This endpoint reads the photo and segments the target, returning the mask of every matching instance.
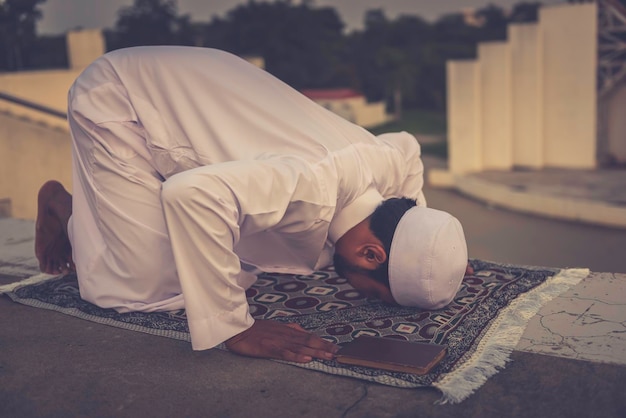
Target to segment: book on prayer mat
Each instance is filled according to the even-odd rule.
[[[443,345],[405,341],[388,338],[365,336],[361,336],[343,346],[337,353],[336,358],[339,363],[362,366],[386,370],[422,375],[427,373],[445,357],[447,347]]]

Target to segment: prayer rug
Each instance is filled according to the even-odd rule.
[[[247,292],[251,315],[256,318],[298,323],[307,330],[339,344],[345,343],[361,335],[379,336],[404,340],[444,344],[448,346],[447,356],[429,374],[421,376],[339,364],[335,361],[318,360],[305,364],[290,363],[296,366],[403,388],[436,387],[443,392],[442,402],[458,403],[468,397],[491,376],[504,367],[531,317],[549,300],[573,286],[589,274],[588,269],[571,269],[565,270],[495,264],[479,260],[471,260],[475,273],[466,277],[454,301],[442,310],[430,311],[389,305],[377,300],[369,300],[330,269],[309,275],[262,274]],[[57,311],[99,323],[176,339],[190,340],[184,311],[153,313],[118,313],[111,309],[99,308],[81,299],[75,274],[40,282],[0,288],[16,302]]]

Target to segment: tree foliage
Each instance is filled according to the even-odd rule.
[[[215,19],[207,26],[203,43],[207,46],[219,48],[241,55],[259,55],[265,59],[267,70],[296,88],[334,86],[342,85],[349,81],[343,66],[344,45],[343,34],[343,24],[336,11],[331,8],[313,8],[306,2],[295,6],[286,1],[278,1],[273,3],[249,1],[247,4],[238,6],[231,10],[224,19]]]
[[[118,19],[115,26],[115,30],[107,34],[107,43],[110,49],[116,49],[126,47],[144,45],[187,45],[191,43],[189,15],[178,16],[177,0],[135,0],[132,6],[124,7],[118,13]]]
[[[329,7],[317,7],[310,1],[279,0],[272,2],[250,0],[232,9],[223,17],[214,17],[210,22],[191,22],[189,15],[179,15],[176,0],[134,0],[133,5],[120,9],[114,28],[105,32],[108,50],[137,45],[177,44],[220,48],[242,56],[253,55],[262,57],[269,72],[298,89],[344,87],[358,89],[373,101],[385,100],[397,114],[405,107],[424,107],[442,110],[445,106],[446,61],[452,59],[467,59],[475,57],[477,42],[505,39],[509,22],[536,22],[539,2],[521,1],[508,13],[492,3],[476,11],[474,22],[467,21],[462,13],[444,15],[434,22],[429,22],[416,15],[402,15],[390,20],[382,9],[369,10],[364,14],[363,29],[347,33],[336,9]],[[34,35],[34,23],[39,16],[36,6],[46,0],[0,0],[0,21],[3,39],[0,63],[2,69],[23,67],[26,48],[36,59],[28,61],[30,65],[46,67],[45,61],[53,62],[48,48],[59,48],[59,39],[48,37],[15,52],[11,48],[30,43]],[[9,25],[11,29],[20,26],[19,40],[6,36]]]
[[[36,22],[41,16],[41,12],[38,8],[39,5],[47,0],[0,0],[0,70],[9,71],[17,70],[31,66],[29,61],[31,54],[31,50],[36,40]]]

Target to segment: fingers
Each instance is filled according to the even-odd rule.
[[[298,324],[296,323],[287,323],[286,326],[302,332],[308,332]]]
[[[331,360],[334,358],[335,346],[329,343],[331,345],[330,349],[318,348],[313,347],[319,345],[319,340],[327,344],[328,342],[314,335],[306,333],[307,334],[302,333],[307,337],[303,339],[299,336],[295,339],[285,340],[285,344],[272,345],[275,357],[273,357],[282,360],[303,363],[309,362],[316,358],[321,359]]]
[[[335,356],[334,352],[327,351],[318,349],[314,349],[310,347],[306,346],[297,346],[291,351],[301,359],[293,361],[306,362],[312,361],[315,357],[317,359],[332,360]]]
[[[474,270],[472,266],[468,263],[467,267],[466,268],[465,275],[470,275],[474,274]]]
[[[303,346],[312,348],[331,353],[337,352],[338,348],[336,345],[317,336],[307,331],[298,324],[294,323],[289,323],[285,326],[295,330],[298,332],[302,333],[302,335],[293,335],[302,338],[300,344]]]
[[[333,358],[335,353],[339,350],[339,346],[338,346],[311,333],[307,333],[307,340],[304,346],[318,351],[331,354],[330,358]]]
[[[334,344],[306,331],[299,324],[286,324],[285,329],[286,333],[282,335],[284,344],[279,345],[284,349],[281,352],[281,359],[290,361],[301,362],[309,362],[314,358],[332,360],[339,347]]]
[[[314,357],[306,354],[295,352],[291,350],[287,349],[281,349],[276,351],[276,356],[272,358],[286,361],[300,363],[307,363],[312,361]]]
[[[295,362],[309,362],[314,358],[331,360],[339,347],[317,336],[306,331],[297,324],[282,324],[274,321],[258,320],[248,329],[225,342],[230,351],[243,355],[257,357],[270,358]]]

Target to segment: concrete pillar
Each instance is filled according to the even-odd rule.
[[[67,33],[66,39],[68,55],[68,60],[70,69],[80,69],[84,68],[100,56],[106,52],[105,43],[101,30],[96,29],[84,30],[71,31]]]
[[[546,166],[586,169],[596,168],[597,110],[597,81],[596,77],[598,52],[597,3],[590,3],[545,7],[540,9],[540,26],[542,35],[543,113],[544,162]]]
[[[448,131],[449,167],[450,173],[459,174],[482,170],[482,139],[480,122],[481,118],[479,76],[479,63],[475,61],[447,61],[447,109]]]
[[[543,156],[542,101],[541,90],[542,86],[541,57],[541,38],[539,24],[511,24],[508,28],[508,36],[511,52],[511,79],[512,109],[511,113],[513,165],[537,169],[543,167]]]
[[[505,42],[480,43],[478,47],[479,69],[480,101],[482,145],[482,161],[483,169],[489,169],[508,170],[512,168],[513,164],[511,117],[511,57],[509,44]]]

